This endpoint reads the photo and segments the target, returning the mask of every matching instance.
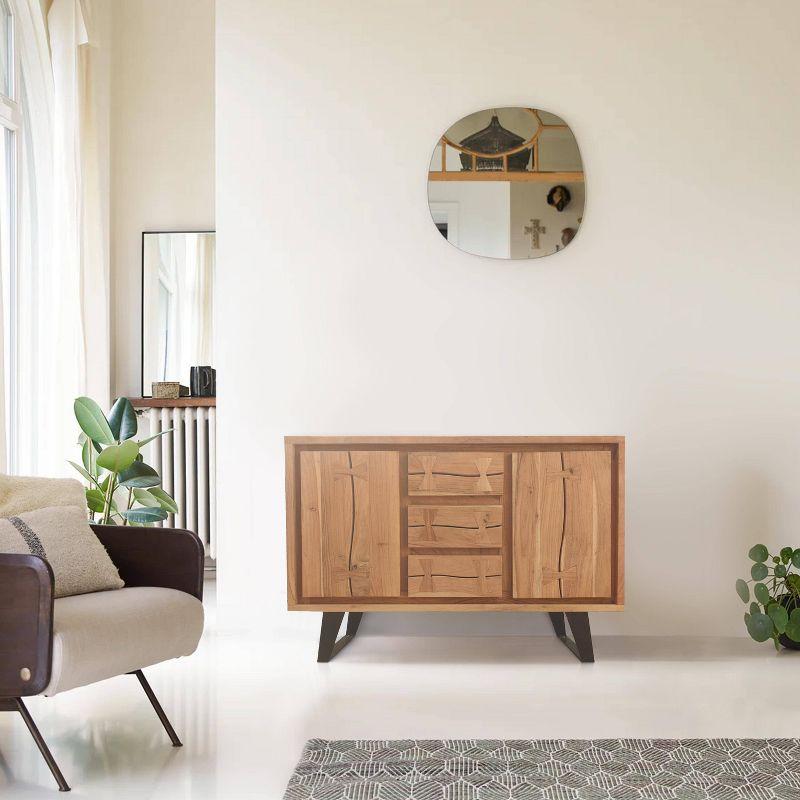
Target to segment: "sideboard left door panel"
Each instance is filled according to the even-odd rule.
[[[326,598],[361,597],[399,597],[401,589],[399,453],[387,451],[301,451],[300,456],[300,473],[302,593],[304,597]]]
[[[513,597],[520,599],[576,598],[608,600],[612,593],[611,482],[611,453],[606,450],[566,450],[562,452],[522,452],[513,454]]]

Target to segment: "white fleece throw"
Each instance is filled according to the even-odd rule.
[[[80,482],[74,479],[59,479],[13,476],[0,474],[0,517],[7,517],[43,508],[59,506],[74,506],[85,509],[86,505],[84,488]]]

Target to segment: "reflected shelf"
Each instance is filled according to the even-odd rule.
[[[584,175],[583,171],[564,172],[508,171],[499,170],[482,172],[462,171],[429,171],[428,176],[429,181],[462,181],[479,182],[484,181],[507,182],[536,182],[551,183],[584,182]]]

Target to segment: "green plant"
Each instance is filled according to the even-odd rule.
[[[161,479],[156,470],[144,462],[140,449],[154,439],[171,431],[166,430],[141,441],[134,440],[138,430],[136,413],[129,399],[124,397],[117,399],[107,418],[96,402],[87,397],[78,397],[74,402],[74,413],[81,430],[78,442],[81,448],[81,463],[69,462],[87,481],[86,498],[91,520],[107,524],[115,524],[147,526],[167,518],[169,513],[177,513],[178,507],[174,499],[161,488]]]
[[[779,650],[781,637],[785,636],[793,642],[800,643],[800,575],[792,569],[800,570],[800,550],[784,546],[777,555],[771,555],[764,544],[756,544],[749,552],[749,557],[753,562],[750,580],[737,579],[736,590],[743,603],[750,603],[749,611],[743,617],[749,634],[755,641],[762,642],[772,639]],[[752,594],[755,599],[751,601],[750,583],[754,583]]]

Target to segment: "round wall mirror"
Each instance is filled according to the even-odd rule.
[[[440,138],[434,149],[428,174],[428,200],[433,223],[444,238],[463,251],[477,255],[507,259],[537,258],[559,252],[571,243],[582,221],[585,202],[585,186],[582,162],[577,142],[570,128],[560,117],[538,108],[505,107],[476,112],[455,122]]]

